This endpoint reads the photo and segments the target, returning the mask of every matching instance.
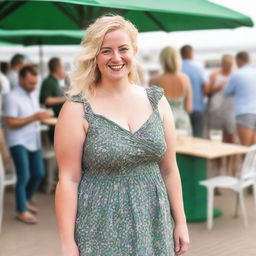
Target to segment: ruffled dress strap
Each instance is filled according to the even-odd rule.
[[[146,88],[148,97],[150,101],[153,108],[153,109],[157,109],[158,103],[160,99],[161,99],[164,94],[164,90],[161,88],[155,85],[153,86],[151,86]]]
[[[72,96],[66,95],[66,98],[71,101],[82,103],[84,107],[85,117],[85,118],[89,120],[88,121],[92,118],[93,114],[93,112],[90,104],[87,100],[87,99],[83,97],[79,94],[75,95],[70,95]]]

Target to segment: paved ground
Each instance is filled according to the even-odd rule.
[[[190,251],[185,256],[256,256],[256,211],[253,205],[253,199],[251,195],[246,195],[246,203],[249,220],[249,228],[245,230],[241,218],[232,218],[235,201],[235,197],[233,193],[228,191],[223,191],[222,195],[216,197],[215,205],[223,210],[223,216],[214,220],[214,227],[212,231],[207,231],[204,222],[200,223],[195,223],[189,224],[191,243]],[[7,192],[5,196],[4,215],[3,229],[0,238],[0,256],[60,256],[59,243],[54,213],[54,196],[50,195],[38,194],[36,199],[41,210],[39,215],[40,223],[36,225],[26,225],[15,220],[13,211],[14,203],[12,192]]]

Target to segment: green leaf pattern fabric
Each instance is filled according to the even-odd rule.
[[[80,251],[80,256],[174,256],[173,241],[173,223],[167,191],[158,165],[159,161],[164,157],[166,150],[166,145],[164,137],[164,127],[157,106],[160,99],[163,95],[163,90],[156,86],[145,88],[152,107],[152,113],[146,122],[134,133],[129,131],[103,116],[94,113],[88,101],[78,96],[72,96],[71,100],[84,103],[85,117],[89,124],[87,135],[84,145],[82,167],[82,177],[78,191],[78,205],[75,228],[75,239]]]

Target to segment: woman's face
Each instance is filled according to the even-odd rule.
[[[111,32],[108,32],[105,36],[99,53],[96,58],[96,62],[102,77],[102,79],[112,80],[115,81],[123,79],[127,79],[130,71],[133,64],[134,51],[132,46],[130,37],[126,31],[122,29],[119,29]]]

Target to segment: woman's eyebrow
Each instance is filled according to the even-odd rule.
[[[101,47],[101,49],[111,49],[111,47]]]
[[[125,47],[129,47],[129,45],[127,44],[125,44],[120,46],[117,48]]]
[[[103,47],[100,48],[102,49],[111,49],[112,47],[103,46]],[[128,47],[130,45],[126,44],[122,44],[124,45],[118,46],[118,48],[126,46]]]

